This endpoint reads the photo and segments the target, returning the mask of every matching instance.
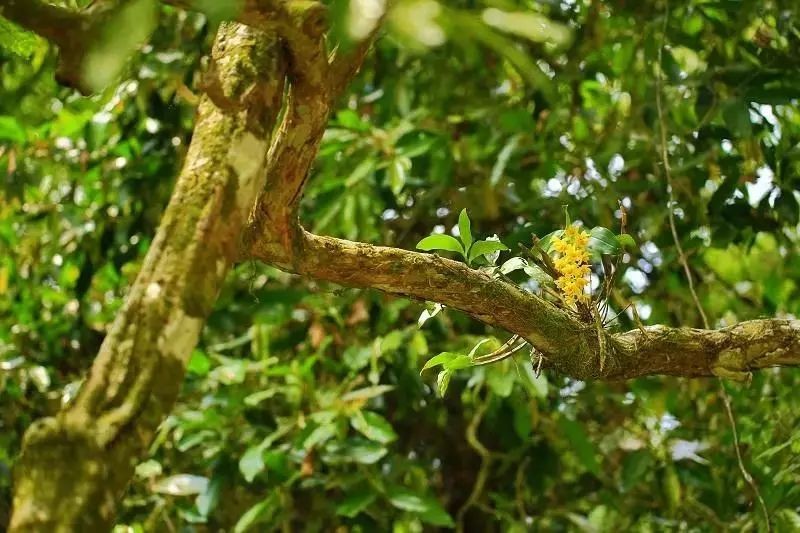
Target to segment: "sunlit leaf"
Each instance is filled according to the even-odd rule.
[[[618,255],[622,250],[619,240],[615,234],[607,228],[601,227],[595,227],[590,231],[589,249],[593,255],[598,256],[601,254]]]
[[[452,372],[448,370],[443,370],[438,373],[437,379],[437,389],[441,397],[444,397],[448,388],[451,378]]]
[[[243,476],[247,482],[252,482],[256,475],[260,473],[264,469],[263,454],[264,450],[262,446],[260,445],[249,447],[239,460],[239,469]]]
[[[423,367],[421,373],[428,369],[445,364],[460,356],[461,354],[453,352],[443,352],[429,359]]]
[[[469,254],[469,261],[471,262],[478,257],[492,254],[501,251],[508,250],[508,247],[501,242],[488,240],[482,240],[474,243]]]
[[[483,11],[482,16],[484,22],[500,30],[520,36],[535,42],[545,42],[555,45],[565,45],[571,40],[571,30],[566,26],[552,21],[541,14],[529,11],[510,12],[494,8],[488,8]]]
[[[628,249],[636,249],[636,243],[634,239],[631,235],[627,234],[619,234],[617,237],[619,243],[621,247]]]
[[[500,268],[500,272],[506,275],[514,271],[523,269],[529,265],[526,260],[522,258],[518,257],[513,257],[503,263]]]
[[[0,142],[7,141],[17,144],[21,144],[25,142],[27,137],[25,131],[13,116],[0,116]]]
[[[240,518],[234,526],[234,533],[243,533],[269,516],[268,514],[275,504],[275,496],[270,496],[265,499],[257,503],[248,509]]]
[[[463,249],[468,252],[469,251],[473,241],[471,230],[471,222],[466,209],[462,209],[459,215],[458,221],[459,235],[460,239],[463,244]]]
[[[438,234],[426,237],[416,244],[416,248],[425,251],[429,251],[438,250],[456,252],[464,255],[464,250],[460,242],[453,237],[448,235]]]
[[[397,436],[390,423],[383,417],[377,413],[369,411],[357,411],[350,419],[351,426],[369,439],[383,444],[387,444],[395,440]]]
[[[208,478],[201,476],[186,474],[178,474],[158,481],[153,488],[154,492],[177,496],[192,495],[201,493],[205,491],[209,482]]]

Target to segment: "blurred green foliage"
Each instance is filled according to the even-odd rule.
[[[411,249],[432,231],[457,235],[459,212],[468,207],[475,241],[497,234],[510,249],[563,226],[563,204],[583,224],[618,229],[622,201],[639,248],[625,257],[617,311],[631,300],[645,323],[699,326],[699,318],[681,273],[667,222],[667,191],[657,147],[656,69],[663,69],[665,119],[675,188],[677,229],[696,277],[701,301],[716,326],[756,317],[800,315],[798,232],[800,173],[800,20],[794,0],[674,1],[663,37],[663,2],[592,1],[472,3],[398,2],[383,35],[331,121],[303,205],[303,221],[314,232]],[[624,383],[585,383],[550,374],[537,377],[526,358],[453,373],[446,398],[438,397],[435,373],[419,374],[427,359],[440,352],[465,353],[488,336],[487,350],[507,336],[446,308],[418,327],[422,303],[307,281],[252,262],[232,273],[192,358],[181,398],[140,466],[119,514],[119,531],[423,531],[463,524],[468,531],[663,531],[751,530],[765,527],[737,464],[732,435],[713,381],[656,377]],[[0,18],[0,394],[0,525],[9,519],[11,472],[24,429],[37,417],[52,414],[75,392],[129,286],[158,224],[191,134],[201,62],[214,28],[201,16],[164,8],[150,43],[131,59],[122,79],[97,97],[83,98],[54,84],[55,52],[42,40],[22,34]],[[800,529],[800,441],[796,370],[757,373],[749,386],[730,386],[743,451],[779,532]],[[353,13],[365,3],[335,2],[334,37],[346,47]],[[636,327],[625,312],[617,327]],[[509,274],[521,284],[528,280],[520,271]]]

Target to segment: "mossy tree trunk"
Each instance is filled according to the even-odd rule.
[[[284,51],[277,37],[236,23],[222,24],[212,51],[214,93],[201,101],[192,143],[157,234],[147,254],[144,264],[77,397],[54,418],[39,420],[27,431],[16,473],[14,512],[9,531],[88,532],[109,530],[113,526],[116,505],[161,421],[169,412],[181,386],[187,360],[241,242],[242,231],[265,180],[265,161],[284,92]]]

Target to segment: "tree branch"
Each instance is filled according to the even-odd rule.
[[[243,229],[264,182],[265,158],[284,94],[285,66],[283,45],[277,37],[238,24],[230,23],[221,25],[211,54],[221,86],[214,100],[206,95],[199,105],[197,122],[186,160],[157,233],[123,307],[114,322],[77,397],[55,417],[37,421],[26,433],[15,475],[14,511],[9,531],[109,531],[113,525],[115,502],[121,497],[137,463],[146,452],[156,428],[170,410],[180,388],[189,357],[226,274],[238,250]]]
[[[378,30],[378,26],[352,53],[327,61],[322,32],[313,33],[317,27],[313,20],[307,23],[306,39],[287,39],[290,60],[289,75],[291,86],[286,114],[269,152],[266,187],[259,200],[252,220],[245,235],[245,254],[252,244],[277,251],[288,249],[300,241],[302,233],[298,218],[298,207],[330,115],[332,105],[358,70]],[[274,242],[266,242],[263,235],[269,235]]]
[[[299,241],[282,248],[276,239],[267,237],[251,247],[251,256],[303,276],[353,287],[372,288],[394,295],[437,302],[466,313],[483,322],[522,336],[545,355],[545,366],[579,379],[623,380],[648,375],[670,375],[688,377],[718,376],[742,379],[751,371],[776,366],[800,366],[800,321],[776,319],[752,320],[719,330],[651,326],[622,333],[598,332],[592,324],[585,324],[539,297],[464,264],[433,255],[354,242],[300,232]],[[599,343],[598,334],[605,335],[604,343]],[[601,345],[607,346],[607,353],[601,353]]]

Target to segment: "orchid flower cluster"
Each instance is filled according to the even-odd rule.
[[[585,297],[585,289],[589,282],[591,269],[589,263],[590,256],[588,247],[590,236],[588,232],[581,230],[577,225],[570,225],[564,231],[562,235],[553,239],[551,246],[553,251],[559,255],[554,258],[553,264],[560,275],[555,281],[556,285],[561,292],[565,301],[569,304],[573,304],[580,299]]]

